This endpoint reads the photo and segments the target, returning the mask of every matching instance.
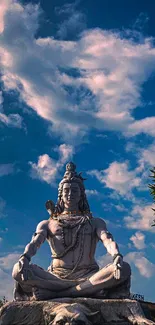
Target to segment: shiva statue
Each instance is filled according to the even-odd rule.
[[[129,298],[130,294],[130,284],[131,270],[129,264],[123,261],[123,257],[112,235],[107,229],[105,221],[101,218],[97,218],[92,216],[86,196],[84,184],[84,179],[81,174],[76,172],[76,165],[71,162],[66,165],[66,172],[58,187],[58,199],[56,205],[50,200],[46,202],[46,207],[50,215],[50,219],[41,221],[38,225],[30,243],[25,248],[24,252],[20,257],[18,262],[14,265],[12,275],[15,280],[14,300],[46,300],[54,298],[67,297],[84,297],[123,298]],[[30,263],[32,258],[36,253],[40,246],[46,239],[51,249],[52,255],[52,262],[47,271],[36,265]],[[112,263],[100,269],[95,259],[95,252],[97,244],[100,239],[107,251],[112,257]]]

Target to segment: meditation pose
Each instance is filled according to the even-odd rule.
[[[39,223],[30,243],[26,247],[18,262],[14,266],[12,275],[16,281],[14,295],[14,300],[44,300],[61,297],[92,297],[115,298],[128,298],[130,294],[130,280],[131,272],[129,264],[123,261],[123,257],[120,253],[118,246],[114,240],[112,235],[107,229],[105,221],[101,218],[96,218],[92,216],[85,193],[84,180],[81,175],[76,173],[76,166],[72,163],[68,163],[66,167],[66,171],[58,189],[58,198],[56,206],[52,201],[47,201],[46,205],[47,209],[50,214],[50,218]],[[50,246],[52,254],[52,262],[47,271],[36,265],[30,263],[32,257],[36,254],[37,250],[46,239]],[[112,263],[100,269],[94,257],[97,244],[99,240],[103,243],[108,252],[112,257]]]

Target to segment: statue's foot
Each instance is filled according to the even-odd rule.
[[[13,296],[15,301],[29,301],[31,296],[31,294],[25,293],[18,282],[15,283],[14,293],[13,291]]]
[[[54,296],[53,292],[47,289],[37,288],[38,287],[33,287],[32,291],[33,293],[31,300],[40,301],[44,300],[48,300],[54,298]]]
[[[108,294],[108,290],[103,290],[105,289],[101,290],[95,294],[91,296],[92,298],[101,299],[107,299]]]

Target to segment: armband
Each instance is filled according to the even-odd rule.
[[[108,231],[106,231],[107,237],[109,240],[111,238],[113,241],[113,237],[112,234]]]
[[[30,263],[31,259],[30,256],[26,253],[23,254],[19,257],[21,258],[22,257],[26,257]]]
[[[123,255],[119,253],[117,255],[116,253],[113,257],[113,263],[116,258],[117,257],[119,256],[123,258]]]

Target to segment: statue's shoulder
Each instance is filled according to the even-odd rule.
[[[49,221],[50,220],[43,220],[40,222],[39,223],[37,226],[37,232],[47,230],[48,229]]]
[[[93,217],[92,220],[92,222],[96,228],[99,228],[106,229],[106,221],[105,223],[104,219],[96,217]]]

